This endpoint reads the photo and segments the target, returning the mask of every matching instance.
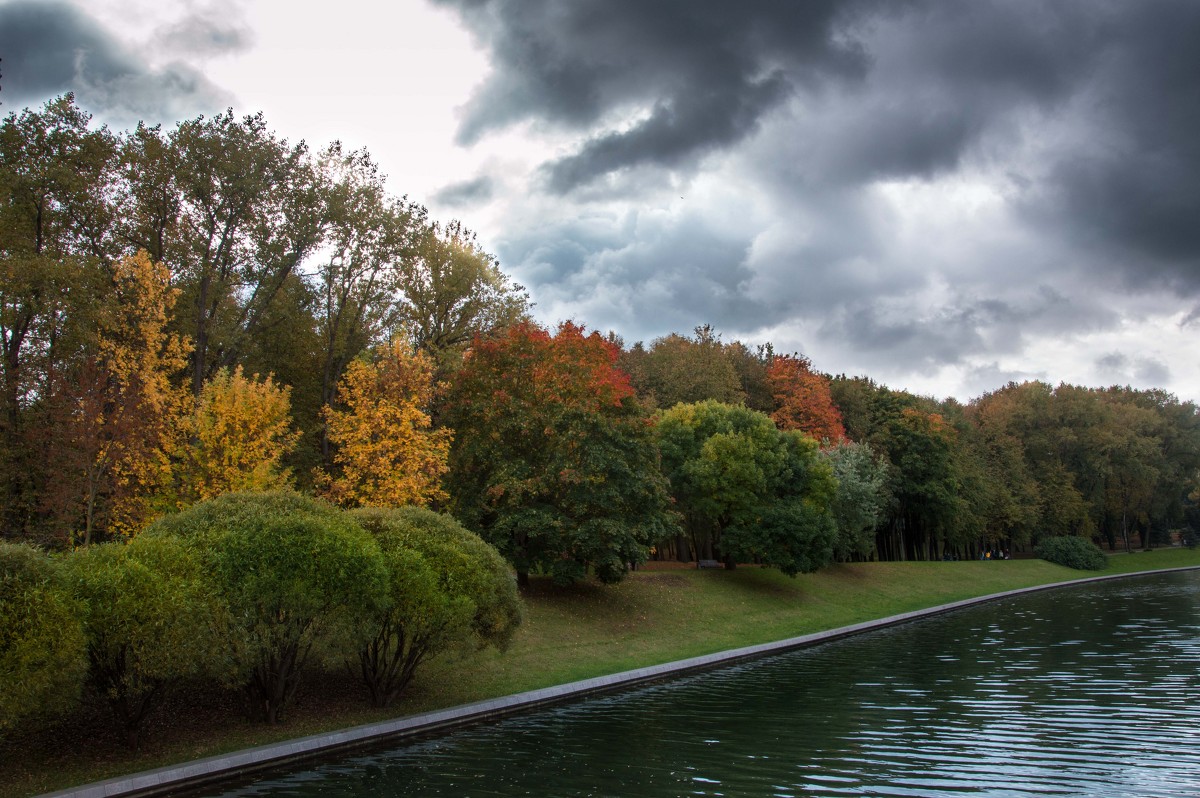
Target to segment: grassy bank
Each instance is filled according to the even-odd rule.
[[[237,716],[235,696],[195,690],[166,706],[146,733],[147,746],[136,757],[122,750],[109,731],[106,715],[84,711],[60,728],[48,729],[0,744],[0,798],[15,798],[255,745],[758,643],[804,634],[981,595],[1094,575],[1031,560],[1000,561],[843,564],[792,579],[768,569],[640,571],[614,588],[585,583],[564,590],[536,580],[526,594],[527,619],[512,648],[504,654],[488,651],[444,657],[429,664],[397,706],[384,711],[367,708],[365,695],[348,675],[338,670],[313,678],[281,725],[271,727],[248,724]],[[1108,574],[1200,564],[1200,551],[1175,549],[1113,556]]]

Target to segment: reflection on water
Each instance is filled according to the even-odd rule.
[[[1063,589],[1008,600],[719,671],[514,718],[385,751],[351,757],[231,789],[222,796],[847,796],[1200,796],[1200,575],[1190,572]]]

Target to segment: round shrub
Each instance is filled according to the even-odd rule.
[[[20,719],[64,711],[77,699],[86,669],[85,644],[78,602],[69,595],[59,580],[55,562],[47,555],[31,547],[0,542],[0,732],[11,729]]]
[[[385,705],[401,692],[419,664],[432,655],[458,645],[507,647],[523,616],[513,573],[498,551],[450,517],[417,506],[392,509],[359,509],[350,514],[378,540],[388,567],[388,602],[380,607],[364,630],[359,656],[361,674],[376,705]]]
[[[252,715],[268,722],[277,722],[280,709],[290,701],[313,651],[336,644],[359,613],[368,613],[384,599],[386,570],[378,544],[344,512],[324,502],[291,492],[225,494],[154,522],[144,535],[177,535],[195,550],[230,620],[226,631],[227,647],[237,673],[244,681]]]
[[[1043,539],[1034,549],[1035,556],[1053,563],[1078,570],[1104,570],[1108,564],[1106,556],[1095,544],[1083,538],[1074,536],[1056,536]]]

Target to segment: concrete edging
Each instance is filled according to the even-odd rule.
[[[1200,569],[1200,565],[1176,568],[1099,576],[1011,590],[773,642],[744,647],[453,707],[252,748],[101,781],[46,794],[38,798],[96,798],[154,796],[193,788],[239,775],[381,742],[429,734],[584,697],[614,691],[781,653],[1005,598],[1057,588],[1130,577]]]

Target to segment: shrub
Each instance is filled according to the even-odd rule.
[[[224,637],[236,673],[244,682],[252,716],[270,723],[278,722],[280,711],[291,699],[315,648],[338,641],[359,613],[367,613],[384,601],[386,570],[378,544],[345,513],[321,501],[290,492],[226,494],[160,520],[147,529],[146,535],[177,535],[193,546],[211,581],[214,592],[227,609],[229,620]]]
[[[367,509],[352,511],[352,516],[378,540],[388,566],[388,603],[377,610],[366,628],[359,654],[360,671],[375,704],[382,707],[401,692],[422,662],[438,652],[460,645],[507,647],[521,620],[521,608],[513,575],[498,551],[451,518],[416,506],[396,509]]]
[[[0,543],[0,733],[9,730],[22,719],[64,711],[78,698],[86,667],[85,644],[78,603],[65,590],[57,577],[55,562],[31,546]]]
[[[1055,536],[1043,539],[1035,546],[1035,556],[1053,563],[1080,570],[1102,570],[1108,567],[1107,557],[1095,544],[1083,538],[1075,536]]]
[[[213,669],[214,606],[202,584],[195,560],[177,539],[140,537],[129,543],[118,542],[95,545],[73,552],[64,563],[64,573],[72,594],[81,602],[89,664],[89,680],[109,703],[127,745],[136,751],[143,723],[173,684],[186,677],[197,676]]]

